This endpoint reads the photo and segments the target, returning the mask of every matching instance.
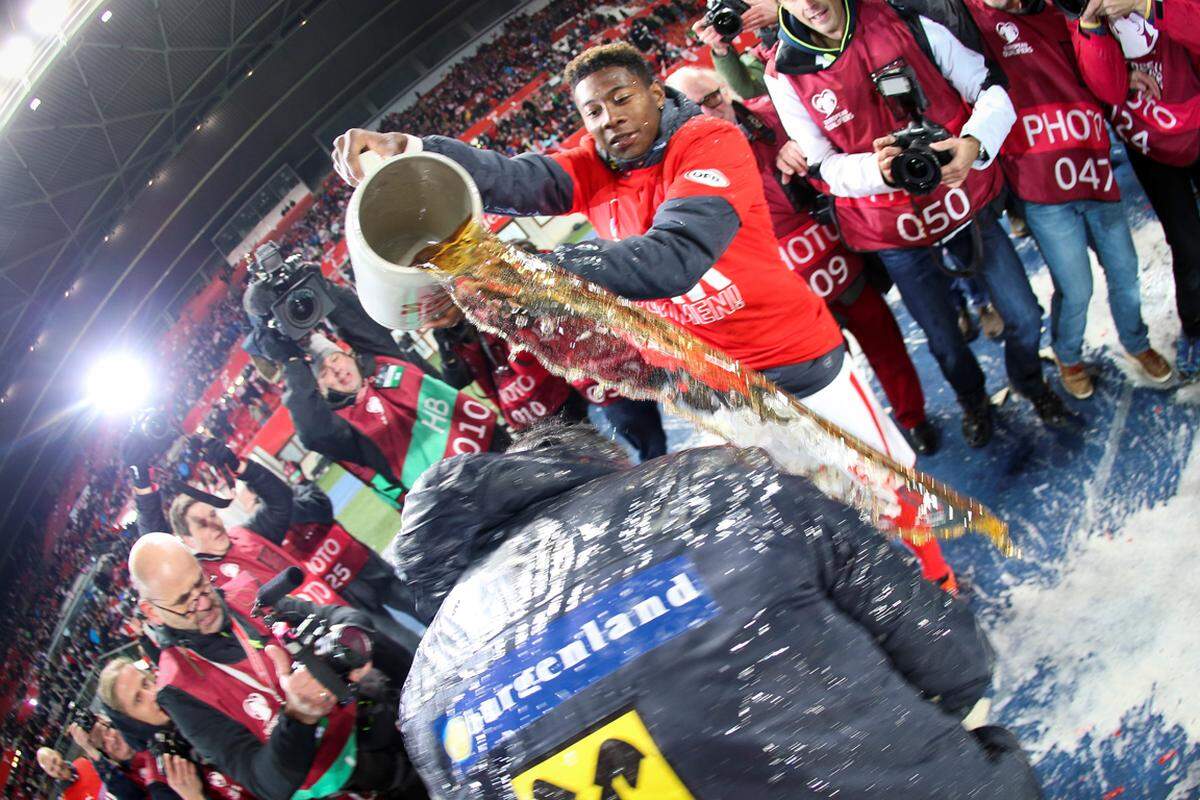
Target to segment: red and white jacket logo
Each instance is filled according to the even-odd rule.
[[[252,718],[261,722],[265,722],[271,718],[271,710],[264,696],[256,692],[252,692],[247,696],[243,702],[243,710]]]
[[[746,306],[739,287],[714,267],[708,270],[691,290],[685,294],[671,298],[670,303],[659,301],[648,301],[647,305],[657,314],[685,323],[699,325],[711,324],[722,320]]]
[[[1006,58],[1021,55],[1027,55],[1034,52],[1033,47],[1028,43],[1020,40],[1020,30],[1016,23],[1009,21],[1003,21],[996,24],[996,32],[1005,42],[1002,51],[1002,57]]]
[[[822,113],[825,117],[829,117],[837,107],[838,100],[834,92],[829,89],[824,90],[813,96],[811,100],[813,107]]]

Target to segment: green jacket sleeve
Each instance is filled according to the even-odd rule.
[[[734,91],[744,99],[749,99],[768,93],[764,78],[765,65],[749,52],[738,55],[732,46],[724,56],[712,55],[715,69]]]

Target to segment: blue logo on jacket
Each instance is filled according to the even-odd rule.
[[[719,611],[686,557],[681,556],[652,566],[586,600],[580,606],[550,622],[542,632],[495,662],[434,724],[456,773],[462,777],[470,765],[508,736],[534,722],[571,697],[672,638],[715,617]]]

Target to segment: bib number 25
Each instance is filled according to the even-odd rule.
[[[948,232],[954,227],[968,219],[971,209],[969,197],[963,189],[959,187],[948,191],[944,197],[920,209],[920,216],[912,212],[906,212],[897,217],[897,231],[901,238],[909,242],[918,242],[932,238]]]

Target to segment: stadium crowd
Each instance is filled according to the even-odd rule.
[[[702,450],[659,461],[666,444],[657,410],[563,380],[446,304],[422,322],[439,355],[435,367],[416,358],[367,315],[352,288],[327,285],[333,308],[315,332],[295,340],[242,305],[247,283],[237,280],[164,356],[169,446],[135,425],[117,453],[89,457],[86,480],[46,553],[36,537],[19,541],[5,567],[0,610],[9,625],[0,696],[14,699],[0,725],[0,740],[17,755],[6,792],[19,800],[53,796],[83,782],[90,762],[118,798],[427,796],[496,797],[571,797],[565,770],[543,770],[560,746],[573,754],[589,729],[645,732],[639,712],[668,718],[652,740],[694,787],[747,798],[770,782],[792,797],[812,781],[849,781],[844,796],[1037,798],[1036,780],[1018,742],[1003,728],[961,726],[989,685],[992,657],[936,542],[906,543],[920,566],[809,484],[752,458]],[[1131,146],[1173,135],[1137,109],[1151,91],[1183,121],[1200,81],[1193,57],[1173,60],[1175,73],[1154,73],[1120,51],[1121,22],[1135,18],[1177,54],[1200,52],[1192,27],[1129,0],[1095,0],[1072,19],[1035,0],[963,0],[958,17],[937,22],[872,1],[790,0],[749,4],[761,45],[741,51],[714,32],[692,0],[596,6],[583,0],[556,0],[533,14],[518,15],[409,107],[338,138],[332,174],[305,216],[278,242],[281,255],[317,263],[345,234],[343,219],[365,148],[391,154],[415,145],[459,161],[479,182],[487,208],[551,215],[582,209],[609,242],[555,249],[554,264],[649,308],[766,375],[801,403],[907,467],[938,449],[942,433],[926,418],[920,382],[883,293],[895,285],[962,406],[962,435],[971,447],[986,447],[994,432],[981,369],[967,346],[948,271],[977,273],[1002,319],[1008,379],[1048,427],[1068,425],[1070,414],[1053,383],[1080,401],[1092,393],[1080,351],[1091,291],[1088,243],[1099,252],[1123,346],[1156,386],[1200,373],[1200,277],[1182,249],[1175,262],[1182,330],[1175,368],[1151,348],[1140,316],[1136,256],[1110,180],[1089,182],[1111,145],[1104,124],[1075,144],[1070,187],[1039,148],[1001,149],[1031,96],[1040,102],[1128,108],[1123,135]],[[854,729],[855,760],[813,752],[810,775],[795,785],[746,759],[744,778],[715,774],[713,745],[682,747],[664,731],[734,731],[745,707],[618,709],[584,696],[589,682],[524,722],[537,736],[502,729],[511,707],[622,635],[634,656],[626,679],[659,686],[637,657],[702,635],[723,636],[722,659],[749,643],[748,666],[794,647],[834,676],[793,715],[785,703],[752,709],[765,734],[803,750],[806,730],[834,738]],[[630,622],[650,600],[585,624],[570,656],[502,646],[534,599],[487,604],[493,587],[537,573],[588,613],[647,589],[594,572],[613,562],[663,565],[661,613],[698,614],[664,639]],[[405,515],[386,562],[348,532],[315,484],[236,453],[235,433],[252,434],[282,402],[303,446],[344,469]],[[913,157],[877,97],[868,65],[925,88],[921,112],[945,131],[924,152],[945,152],[932,186],[919,186],[898,167]],[[1200,131],[1130,158],[1177,248],[1200,154]],[[754,610],[763,604],[722,581],[732,571],[779,590],[777,609],[799,573],[822,612],[756,640],[739,638],[759,617],[717,623],[716,588]],[[1057,382],[1044,378],[1039,349],[1043,317],[993,205],[1007,182],[1009,215],[1025,219],[1056,281],[1049,321]],[[289,624],[324,624],[323,646],[346,662],[331,679],[253,614],[256,593],[290,567],[297,596],[268,601]],[[278,366],[267,379],[247,367],[186,437],[181,424],[236,346]],[[599,405],[646,463],[635,468],[588,434],[588,404]],[[1004,67],[1018,37],[1072,46],[1038,54],[1037,69],[998,80],[980,52]],[[747,697],[811,691],[793,662],[746,681]],[[728,665],[707,654],[672,679],[696,694],[722,681]],[[547,533],[585,521],[598,558],[574,562]],[[547,82],[468,145],[454,140],[539,76]],[[892,406],[889,419],[848,355],[842,330],[852,332]],[[726,509],[690,529],[690,506],[671,491],[713,491]],[[756,488],[773,479],[788,483],[783,538],[796,546],[776,547],[776,507]],[[868,63],[862,42],[897,47],[908,67]],[[868,711],[840,686],[861,681],[887,696]],[[228,514],[208,495],[235,490],[250,506]],[[630,514],[620,537],[593,523],[599,514]],[[484,618],[496,623],[487,643],[460,640]],[[909,200],[929,195],[946,211],[915,216]],[[520,780],[536,772],[554,794],[521,793]],[[724,312],[703,291],[740,286]],[[688,157],[648,162],[658,140]],[[746,528],[751,546],[730,550],[726,530]],[[818,194],[838,211],[837,232],[815,206]],[[891,617],[870,611],[886,600],[914,610]],[[616,25],[631,43],[593,47]],[[348,629],[365,631],[373,649],[340,637]],[[659,789],[683,787],[668,766]],[[709,47],[716,70],[695,66]],[[582,116],[587,137],[568,148]],[[1114,75],[1128,91],[1099,90]],[[83,757],[66,763],[67,737]],[[112,655],[137,644],[132,663]],[[1054,239],[1071,231],[1077,252]],[[120,523],[135,504],[137,528]]]

